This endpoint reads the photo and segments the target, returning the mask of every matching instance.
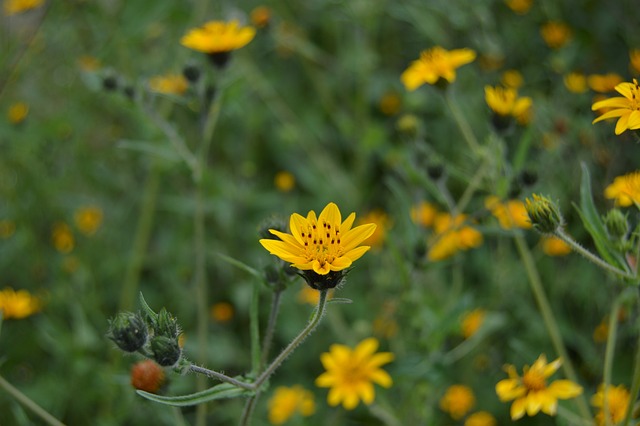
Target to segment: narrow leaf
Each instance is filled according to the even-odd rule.
[[[242,270],[262,280],[263,278],[262,274],[257,270],[242,262],[219,252],[215,252],[214,254],[223,260],[232,265],[237,267]]]
[[[140,292],[139,296],[139,300],[141,305],[144,312],[151,321],[155,323],[158,319],[158,314],[155,313],[149,306],[143,296],[142,292]]]
[[[350,304],[354,302],[351,299],[347,298],[332,298],[327,301],[327,303],[344,304]]]
[[[163,396],[139,390],[136,392],[143,397],[156,402],[177,407],[197,405],[203,403],[214,400],[219,399],[233,398],[243,396],[251,396],[253,392],[242,389],[227,383],[222,383],[206,390],[191,394],[179,396]]]

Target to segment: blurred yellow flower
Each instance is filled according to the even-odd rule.
[[[557,49],[563,47],[570,39],[572,35],[572,31],[565,23],[556,21],[550,21],[543,25],[540,30],[543,39],[548,46],[553,49]]]
[[[297,298],[298,302],[302,303],[306,303],[315,306],[319,303],[320,291],[310,287],[311,286],[303,286],[299,292],[298,291]],[[334,290],[330,289],[327,294],[327,300],[332,299]]]
[[[295,186],[296,181],[295,176],[291,173],[287,171],[280,171],[275,174],[274,180],[274,184],[277,189],[282,192],[290,192]]]
[[[21,319],[29,316],[41,310],[41,303],[40,299],[31,295],[27,290],[22,290],[14,291],[12,288],[8,287],[0,291],[0,314],[3,319]]]
[[[510,378],[499,381],[496,386],[496,392],[501,402],[514,401],[511,406],[510,413],[512,420],[518,420],[525,415],[534,416],[540,411],[551,416],[555,415],[557,411],[557,400],[574,398],[582,393],[582,387],[569,380],[557,380],[547,385],[547,379],[559,369],[561,362],[559,358],[548,364],[544,355],[540,355],[531,367],[525,365],[522,378],[517,373],[516,368],[512,365],[504,366]]]
[[[600,385],[597,392],[591,399],[591,404],[595,407],[600,409],[595,418],[596,424],[600,426],[611,424],[616,425],[625,419],[630,401],[630,394],[624,385],[615,386],[610,385],[605,389],[604,385]],[[608,422],[605,418],[604,411],[605,397],[609,415]]]
[[[317,218],[314,211],[310,211],[306,218],[296,213],[292,214],[290,220],[291,235],[272,229],[268,230],[274,235],[281,239],[260,239],[260,244],[272,254],[291,264],[296,268],[302,270],[311,270],[320,275],[325,275],[332,271],[340,271],[350,267],[352,263],[369,250],[370,246],[359,246],[375,231],[376,225],[372,224],[361,225],[352,228],[355,218],[355,213],[351,213],[344,222],[336,203],[328,203]]]
[[[604,196],[609,199],[615,199],[615,205],[625,207],[635,204],[640,204],[640,170],[638,170],[628,174],[616,177],[613,182],[613,183],[606,187],[604,192]]]
[[[640,73],[640,49],[633,49],[629,52],[630,62],[631,66],[636,73]]]
[[[485,206],[498,220],[501,227],[507,230],[514,228],[528,229],[532,226],[524,204],[521,200],[508,200],[505,202],[500,202],[499,197],[491,196],[485,199]]]
[[[269,415],[268,413],[269,422],[274,425],[280,425],[285,423],[293,416],[298,413],[305,417],[312,416],[315,412],[315,404],[313,394],[308,390],[298,385],[290,387],[280,386],[276,388],[272,398],[268,401]]]
[[[401,80],[407,90],[411,92],[426,83],[432,85],[438,83],[439,80],[445,80],[449,83],[455,82],[456,76],[456,69],[475,60],[476,56],[476,52],[467,48],[448,51],[438,46],[422,51],[419,59],[412,62],[410,66],[401,74]]]
[[[593,124],[606,119],[619,117],[615,129],[615,134],[619,135],[627,130],[635,130],[640,129],[640,88],[636,79],[633,79],[633,83],[624,82],[617,85],[614,89],[625,97],[615,97],[597,102],[592,105],[592,110],[596,110],[604,108],[610,108],[612,109],[593,120]]]
[[[466,219],[466,215],[458,215],[454,217],[447,213],[438,213],[434,220],[434,228],[435,234],[431,241],[430,247],[427,254],[427,258],[431,261],[436,261],[443,260],[453,255],[459,251],[477,247],[482,244],[483,240],[482,234],[478,231],[465,223]]]
[[[151,91],[163,94],[174,95],[183,95],[187,91],[189,84],[186,78],[181,74],[171,74],[152,77],[149,81],[149,87]]]
[[[16,125],[22,122],[27,118],[29,111],[29,106],[24,102],[16,102],[10,106],[7,115],[8,121],[12,124]]]
[[[466,313],[462,318],[461,323],[461,329],[463,337],[467,339],[473,336],[481,327],[486,317],[486,310],[478,308]]]
[[[562,256],[566,255],[570,253],[572,249],[569,245],[559,238],[552,235],[544,235],[541,239],[542,249],[545,254],[549,256]]]
[[[609,73],[607,74],[592,74],[588,76],[587,81],[588,86],[594,91],[600,93],[606,93],[611,92],[615,90],[617,85],[623,82],[623,80],[621,76],[615,73]]]
[[[581,73],[576,72],[572,72],[564,76],[563,81],[565,86],[570,92],[578,94],[583,93],[587,90],[587,79],[585,75]]]
[[[85,55],[78,58],[78,65],[82,71],[89,72],[98,70],[101,66],[100,61],[96,58],[92,56]]]
[[[234,310],[233,305],[227,302],[217,302],[212,305],[210,309],[211,318],[215,321],[220,323],[224,323],[229,321],[233,318],[234,314]]]
[[[483,411],[479,411],[469,416],[465,421],[464,426],[497,426],[497,421],[494,416],[487,412]]]
[[[362,243],[368,244],[373,247],[381,247],[385,241],[387,232],[391,225],[390,217],[383,211],[379,209],[374,209],[360,218],[357,223],[361,225],[363,224],[372,223],[376,225],[375,231]]]
[[[250,14],[250,18],[251,22],[255,27],[259,28],[263,28],[267,26],[270,22],[271,18],[271,9],[265,6],[258,6],[253,9]]]
[[[501,79],[501,83],[506,87],[513,89],[519,89],[524,84],[524,79],[522,75],[519,71],[512,69],[508,70],[505,70],[502,75]]]
[[[103,219],[103,212],[98,206],[85,206],[78,209],[74,214],[74,219],[76,226],[84,235],[89,236],[94,235],[101,226]]]
[[[454,420],[458,420],[464,417],[475,405],[476,401],[474,393],[468,386],[462,385],[453,385],[448,387],[445,393],[439,402],[439,405],[442,410],[448,413]]]
[[[485,86],[485,99],[488,106],[497,114],[503,116],[507,116],[511,115],[515,117],[522,116],[527,110],[531,108],[532,102],[531,98],[527,97],[521,97],[519,98],[516,90],[511,88]]]
[[[221,21],[209,21],[200,27],[189,30],[181,39],[181,44],[188,48],[208,54],[233,51],[242,48],[252,41],[255,35],[255,28],[251,27],[241,27],[237,20],[233,20],[229,22]]]
[[[62,253],[68,253],[72,251],[75,245],[75,240],[71,228],[67,224],[62,222],[57,222],[53,227],[51,236],[53,244],[56,250]]]
[[[14,221],[3,219],[4,220],[0,220],[0,239],[7,239],[11,237],[15,233],[16,225]]]
[[[400,110],[401,106],[401,98],[397,93],[393,92],[386,92],[381,98],[379,102],[379,108],[382,113],[388,116],[392,116],[397,114]]]
[[[530,9],[533,3],[533,0],[505,0],[506,5],[514,12],[518,14],[526,14]]]
[[[32,9],[36,8],[40,6],[44,3],[44,0],[4,0],[3,8],[5,16],[10,16]]]
[[[427,202],[423,201],[416,205],[411,208],[411,218],[413,222],[424,227],[431,227],[433,223],[438,212],[435,206]]]
[[[387,388],[392,387],[392,379],[388,373],[379,367],[390,362],[394,359],[394,355],[389,352],[376,353],[380,342],[374,338],[368,338],[360,342],[355,348],[337,344],[331,345],[329,352],[321,354],[321,361],[326,371],[319,376],[315,382],[316,386],[330,388],[327,399],[329,406],[335,406],[340,404],[349,411],[355,408],[361,401],[368,405],[374,402],[375,394],[374,383]]]

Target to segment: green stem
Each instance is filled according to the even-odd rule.
[[[480,146],[477,140],[468,123],[458,106],[453,95],[451,90],[447,90],[445,94],[445,99],[448,106],[453,116],[453,117],[470,149],[475,153],[479,152]]]
[[[260,362],[260,372],[266,363],[273,339],[275,328],[276,323],[279,311],[282,293],[282,290],[279,289],[273,292],[272,299],[271,308],[267,326],[262,344],[262,354]]]
[[[515,233],[514,238],[519,254],[524,265],[528,280],[555,350],[562,360],[562,367],[568,379],[578,384],[577,376],[564,344],[557,322],[554,316],[550,305],[543,288],[541,280],[530,251],[526,244],[523,236]],[[591,414],[584,393],[578,397],[578,407],[583,418],[591,418]]]
[[[611,384],[612,370],[617,334],[618,317],[622,299],[624,295],[623,294],[616,298],[613,304],[609,319],[608,336],[605,351],[603,379],[603,409],[605,421],[608,426],[611,424],[608,396],[609,388]]]
[[[477,171],[470,181],[464,192],[460,198],[454,210],[458,212],[463,212],[467,205],[471,200],[474,194],[479,187],[486,172],[489,167],[489,162],[485,159],[482,165]]]
[[[256,377],[259,373],[261,368],[261,354],[259,324],[259,290],[260,284],[256,282],[254,285],[253,293],[251,302],[250,317],[251,352],[252,364],[252,376]]]
[[[206,251],[205,238],[205,223],[203,185],[201,180],[195,182],[195,187],[194,238],[195,272],[194,279],[194,294],[197,314],[197,331],[198,353],[197,358],[199,363],[204,364],[207,358],[209,317],[208,314],[208,299],[206,281],[206,266],[205,255]],[[202,404],[197,407],[196,425],[203,426],[206,424],[206,404]],[[196,387],[198,391],[206,389],[206,382],[202,376],[198,376],[196,383]]]
[[[638,396],[640,393],[640,334],[638,340],[636,347],[636,354],[633,377],[630,393],[630,397],[624,422],[622,426],[628,426],[632,417],[633,412],[635,404],[633,402],[637,400]]]
[[[215,379],[228,383],[243,389],[250,390],[254,390],[255,388],[254,384],[244,382],[215,371],[192,364],[188,367],[190,371],[196,373]]]
[[[27,408],[49,425],[56,426],[64,426],[64,424],[55,418],[26,395],[21,392],[2,377],[0,375],[0,387]]]
[[[560,227],[555,231],[555,235],[569,245],[573,250],[598,266],[623,278],[632,279],[637,278],[636,274],[632,274],[622,270],[608,263],[587,250],[575,241],[572,237],[567,234]]]

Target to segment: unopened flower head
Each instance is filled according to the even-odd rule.
[[[569,380],[557,380],[548,384],[547,379],[557,371],[562,364],[559,358],[548,364],[544,355],[540,355],[533,365],[524,367],[522,376],[518,375],[515,366],[509,364],[505,368],[510,378],[497,382],[496,393],[502,402],[513,401],[510,411],[512,420],[521,419],[524,415],[533,416],[541,411],[551,416],[557,413],[558,399],[570,399],[576,397],[582,393],[582,387]]]
[[[537,194],[533,194],[531,199],[527,198],[525,204],[526,211],[532,224],[535,229],[544,234],[549,234],[553,233],[564,226],[564,221],[557,205],[548,198]]]
[[[620,241],[626,238],[629,232],[629,224],[628,219],[626,214],[622,213],[622,211],[616,208],[614,208],[607,213],[603,218],[606,230],[612,240],[616,241]]]
[[[637,170],[628,174],[616,177],[613,182],[613,183],[606,187],[604,193],[605,197],[609,199],[614,199],[617,206],[626,207],[633,205],[633,204],[640,205],[640,170]]]
[[[476,56],[476,52],[467,48],[448,51],[438,46],[436,46],[430,49],[422,51],[419,59],[412,62],[410,66],[402,73],[401,80],[405,87],[409,91],[413,91],[424,84],[429,84],[434,85],[442,80],[446,83],[451,83],[455,81],[456,77],[456,69],[475,60]]]
[[[600,385],[597,392],[592,398],[590,403],[595,407],[600,409],[595,418],[597,426],[602,426],[611,424],[616,425],[625,419],[630,401],[630,392],[622,385],[616,386],[610,385],[605,388],[604,385]],[[605,419],[605,410],[604,412],[605,398],[610,420]]]
[[[361,401],[368,405],[374,402],[375,394],[374,383],[387,388],[391,387],[392,379],[388,373],[379,367],[390,362],[394,359],[394,355],[389,352],[376,353],[379,344],[376,338],[367,338],[361,342],[354,348],[338,344],[331,345],[329,352],[321,354],[321,361],[326,370],[316,380],[316,386],[330,388],[327,399],[329,405],[334,406],[341,404],[345,409],[350,410],[356,408]]]
[[[451,385],[446,391],[439,403],[441,409],[449,414],[454,420],[458,420],[462,418],[475,406],[476,400],[474,393],[468,386],[462,385]]]
[[[140,315],[130,312],[121,312],[113,319],[109,321],[109,328],[108,337],[115,342],[120,349],[126,352],[134,352],[142,348],[147,342],[149,332],[146,324]]]
[[[41,303],[40,299],[32,295],[27,290],[20,290],[16,291],[9,287],[0,291],[0,316],[4,319],[23,319],[41,310]]]
[[[89,236],[94,235],[101,225],[103,220],[103,210],[96,206],[85,206],[78,209],[74,214],[74,221],[77,228],[85,235]]]
[[[148,359],[136,363],[132,366],[130,375],[131,379],[131,384],[134,388],[151,393],[157,393],[163,385],[165,381],[165,376],[163,368],[152,360]]]
[[[281,386],[276,388],[272,398],[268,401],[269,412],[268,417],[271,424],[276,425],[280,425],[285,423],[293,416],[297,413],[305,417],[312,416],[315,412],[315,404],[313,394],[308,390],[298,385],[290,387]]]
[[[635,130],[640,129],[640,87],[637,80],[634,78],[632,83],[626,82],[621,83],[615,86],[615,90],[624,97],[615,97],[596,102],[592,106],[592,110],[596,110],[608,108],[609,110],[595,119],[592,123],[594,124],[603,120],[614,118],[618,118],[615,129],[615,134],[619,135],[627,130]]]

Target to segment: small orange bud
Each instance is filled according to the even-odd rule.
[[[165,379],[165,375],[162,367],[152,360],[147,359],[134,364],[131,370],[131,383],[134,388],[152,393],[157,393],[164,383]]]

